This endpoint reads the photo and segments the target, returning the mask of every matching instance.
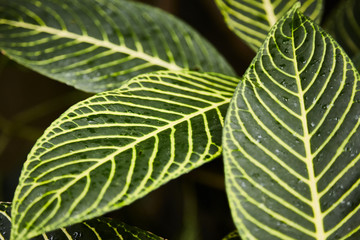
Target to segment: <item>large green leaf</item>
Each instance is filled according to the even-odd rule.
[[[138,3],[122,0],[0,0],[0,47],[6,55],[18,62],[47,76],[86,91],[97,92],[114,89],[120,87],[124,81],[140,74],[162,69],[175,70],[188,69],[222,73],[230,75],[234,74],[232,69],[213,47],[193,29],[183,22],[158,9]]]
[[[118,240],[160,240],[164,238],[158,237],[151,233],[125,224],[117,221],[106,218],[99,218],[87,221],[82,223],[76,224],[66,228],[62,228],[51,232],[44,233],[40,236],[31,239],[33,240],[47,240],[51,239],[68,240]],[[11,209],[11,204],[9,203],[0,202],[0,240],[10,240],[11,222],[11,217],[10,213]]]
[[[73,106],[49,127],[33,148],[23,169],[15,195],[12,213],[13,223],[12,239],[25,239],[53,229],[85,220],[119,208],[132,202],[172,179],[195,168],[220,155],[223,118],[238,80],[233,78],[216,74],[203,74],[195,72],[174,73],[170,72],[158,72],[137,77],[120,89],[99,94]]]
[[[344,49],[350,57],[354,57],[355,55],[360,53],[360,1],[356,0],[346,0],[342,1],[334,15],[333,14],[326,24],[326,28]]]
[[[257,51],[265,39],[270,29],[295,3],[300,2],[303,4],[300,10],[313,19],[320,20],[322,11],[322,0],[215,0],[223,15],[228,26],[232,30],[253,49]]]
[[[359,75],[348,56],[330,36],[314,23],[299,12],[293,9],[282,19],[274,27],[239,85],[231,102],[226,120],[223,141],[227,191],[234,219],[242,239],[298,239],[305,240],[360,239],[360,128],[360,100]]]

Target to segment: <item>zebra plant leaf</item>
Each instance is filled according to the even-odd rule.
[[[120,89],[99,94],[73,106],[48,128],[32,149],[24,166],[14,200],[14,206],[12,210],[13,222],[12,239],[26,239],[57,228],[83,221],[122,207],[141,197],[165,183],[217,157],[221,151],[221,139],[224,115],[238,80],[217,74],[205,74],[194,72],[157,72],[137,77]]]
[[[223,141],[227,192],[232,211],[233,218],[242,239],[299,239],[304,240],[359,239],[360,235],[360,128],[360,101],[359,74],[348,57],[331,36],[293,7],[273,28],[235,91],[226,119]]]
[[[107,218],[98,218],[95,219],[76,224],[66,228],[62,228],[54,231],[45,233],[32,239],[33,240],[47,240],[51,239],[72,240],[97,240],[101,239],[108,240],[125,240],[160,240],[164,239],[148,232]],[[0,240],[10,240],[11,222],[11,218],[10,214],[11,204],[0,202]]]
[[[344,49],[350,57],[353,57],[360,53],[360,21],[359,17],[360,13],[360,2],[355,0],[345,0],[340,3],[339,7],[335,13],[326,24],[326,28],[337,41]]]
[[[233,31],[248,45],[254,50],[257,51],[265,39],[270,29],[292,6],[298,2],[302,3],[301,11],[311,18],[319,21],[322,14],[322,0],[244,0],[215,0],[215,1],[224,17],[229,28]]]
[[[0,49],[8,56],[21,64],[50,77],[82,90],[93,92],[98,92],[119,88],[124,81],[140,74],[160,70],[177,70],[188,69],[222,73],[230,75],[234,74],[232,69],[218,52],[203,38],[188,25],[161,10],[135,2],[119,0],[0,0]]]

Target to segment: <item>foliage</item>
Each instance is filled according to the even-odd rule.
[[[135,78],[117,90],[101,93],[75,105],[66,112],[48,128],[32,150],[24,167],[21,179],[16,192],[12,216],[15,223],[25,230],[19,238],[26,234],[35,236],[42,228],[48,231],[87,219],[92,216],[98,216],[128,204],[141,197],[169,180],[189,171],[218,156],[221,149],[221,128],[226,109],[237,82],[233,79],[214,74],[157,72]],[[25,227],[30,222],[32,227]]]
[[[253,49],[257,51],[262,44],[271,28],[295,3],[300,2],[302,3],[300,10],[306,15],[313,19],[318,21],[321,19],[322,9],[322,0],[299,0],[301,1],[294,0],[282,1],[260,0],[254,0],[250,1],[244,0],[215,0],[216,3],[224,16],[225,20],[229,27],[233,31]]]
[[[359,75],[350,60],[343,51],[329,35],[298,12],[291,11],[274,26],[237,89],[230,106],[225,125],[224,138],[225,173],[227,184],[227,190],[234,219],[242,236],[246,239],[257,238],[269,239],[273,236],[282,239],[336,239],[352,237],[359,227],[359,198],[357,194],[359,183],[359,154],[358,143],[360,139],[359,130],[360,99],[358,82]]]
[[[71,226],[66,228],[62,228],[51,232],[44,233],[40,236],[31,239],[36,240],[61,239],[108,239],[114,239],[124,240],[122,239],[135,240],[143,239],[150,240],[159,240],[164,239],[153,235],[153,234],[111,219],[105,218],[102,217],[82,222]],[[0,202],[0,222],[2,223],[0,227],[0,239],[10,239],[11,219],[11,204],[9,203]]]
[[[12,1],[2,0],[0,9],[1,21],[1,47],[6,55],[18,62],[34,70],[85,91],[92,92],[99,92],[119,88],[123,82],[139,74],[163,69],[170,70],[178,70],[185,69],[224,73],[230,75],[234,74],[232,69],[211,45],[188,25],[166,13],[155,8],[134,2],[113,0],[85,0],[81,1],[61,0],[38,1],[34,0],[16,0]]]
[[[322,0],[281,0],[275,1],[215,0],[230,28],[258,53],[243,77],[234,77],[234,71],[216,49],[185,23],[162,11],[139,3],[123,0],[0,0],[0,49],[10,58],[34,70],[82,90],[100,93],[76,104],[56,119],[37,141],[25,162],[11,208],[11,239],[49,238],[53,234],[64,234],[70,239],[77,239],[76,232],[89,238],[86,232],[90,230],[99,238],[115,239],[105,234],[116,232],[118,239],[160,239],[148,232],[98,217],[129,204],[171,180],[220,156],[223,148],[227,191],[236,230],[224,239],[273,239],[357,239],[360,234],[360,205],[359,102],[359,75],[350,59],[334,38],[318,26],[323,4]],[[1,239],[9,239],[10,205],[1,203],[0,226],[8,226]],[[350,26],[359,29],[356,21],[351,21]]]

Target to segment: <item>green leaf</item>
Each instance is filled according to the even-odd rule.
[[[108,240],[117,240],[115,239],[124,240],[159,240],[164,239],[148,232],[108,218],[99,218],[87,221],[82,223],[76,224],[66,228],[62,228],[51,232],[44,233],[40,236],[31,239],[34,240],[42,240],[57,239],[62,240],[67,239],[71,240],[75,239],[80,240],[97,240],[101,239]],[[0,239],[5,240],[10,240],[11,222],[10,214],[11,204],[9,203],[0,202]]]
[[[98,92],[119,88],[124,81],[140,74],[160,70],[180,70],[185,69],[224,73],[230,75],[234,75],[233,70],[218,52],[203,38],[187,24],[158,9],[135,2],[119,0],[0,0],[0,47],[6,55],[18,62],[45,75],[85,91]]]
[[[11,220],[10,214],[11,208],[11,204],[10,203],[0,202],[0,239],[3,240],[9,240],[10,238]]]
[[[326,28],[329,32],[344,49],[350,57],[354,57],[355,55],[360,53],[360,17],[359,19],[360,11],[360,2],[357,0],[345,0],[347,1],[342,1],[334,15],[329,18],[330,19],[326,24]]]
[[[257,51],[262,44],[271,28],[292,6],[298,2],[302,4],[300,10],[313,19],[320,20],[322,13],[322,0],[265,0],[215,0],[222,13],[229,28],[233,31],[254,50]]]
[[[12,213],[14,221],[12,240],[28,238],[53,229],[85,220],[122,207],[145,195],[165,183],[211,160],[220,155],[223,118],[238,80],[217,74],[203,74],[195,72],[158,72],[137,77],[120,89],[99,94],[73,106],[49,127],[33,148],[23,169],[15,195]]]
[[[360,146],[360,100],[359,75],[348,56],[331,37],[318,26],[293,8],[272,30],[237,88],[226,118],[223,141],[227,192],[231,207],[233,217],[242,239],[298,239],[305,240],[360,239]]]

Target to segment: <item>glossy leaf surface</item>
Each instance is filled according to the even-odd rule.
[[[49,127],[33,148],[24,167],[16,193],[12,213],[14,223],[13,230],[13,239],[21,239],[35,236],[44,231],[49,231],[59,227],[79,222],[100,215],[128,204],[141,197],[165,183],[217,157],[221,151],[221,137],[224,115],[238,80],[226,76],[193,72],[178,73],[166,72],[158,72],[137,77],[120,89],[99,94],[73,106]]]
[[[322,0],[244,0],[215,0],[224,17],[226,22],[231,30],[235,32],[240,38],[254,50],[257,51],[265,39],[270,29],[292,6],[298,2],[302,3],[301,11],[313,19],[319,20],[322,14]]]
[[[66,228],[62,228],[54,231],[45,233],[32,239],[33,240],[47,240],[51,239],[66,240],[122,240],[159,240],[163,239],[143,230],[106,218],[99,218],[87,221],[82,223],[76,224]],[[0,240],[10,240],[11,222],[11,217],[10,213],[12,204],[0,202]]]
[[[353,57],[360,53],[360,1],[356,0],[345,0],[340,3],[339,7],[335,13],[326,24],[326,28],[344,49],[350,57]]]
[[[80,89],[91,92],[99,92],[120,87],[124,81],[143,73],[159,70],[180,70],[185,69],[224,73],[233,76],[233,71],[220,54],[203,38],[188,25],[161,10],[135,2],[119,0],[0,0],[0,47],[7,56],[24,65],[43,74]]]
[[[242,239],[292,239],[313,240],[358,239],[360,234],[360,146],[360,100],[359,75],[348,56],[330,36],[314,23],[299,12],[293,9],[282,19],[274,27],[239,85],[231,102],[226,120],[223,141],[227,190],[234,220]]]

